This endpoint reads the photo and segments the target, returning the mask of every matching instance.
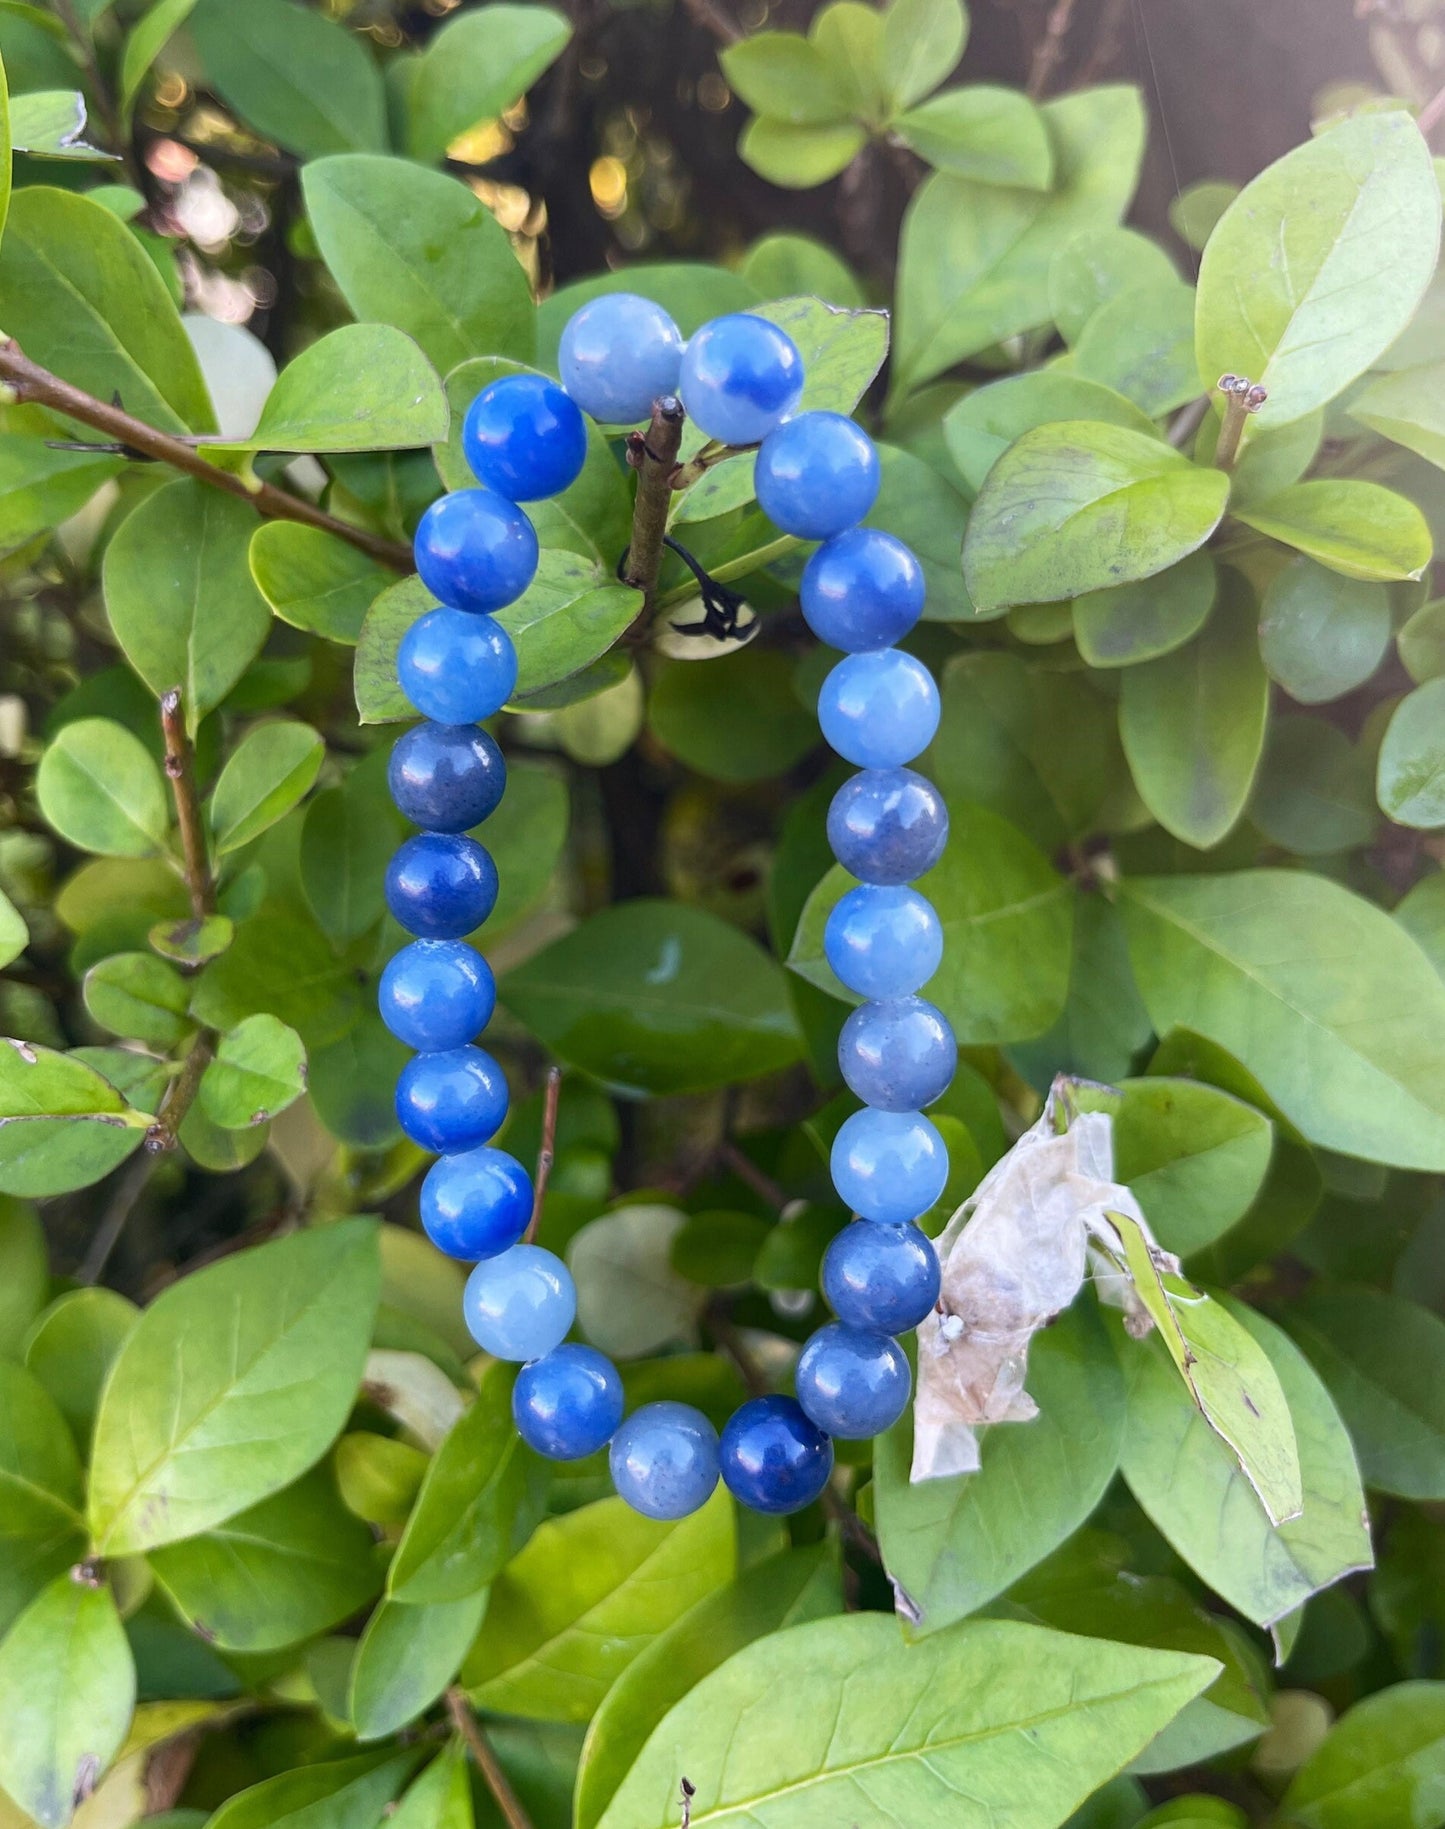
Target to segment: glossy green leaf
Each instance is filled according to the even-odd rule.
[[[836,306],[856,308],[864,304],[863,292],[851,270],[832,248],[808,235],[783,232],[763,236],[748,249],[739,269],[740,276],[765,299],[789,299],[802,296],[813,297]]]
[[[927,621],[963,621],[974,616],[974,608],[963,582],[959,565],[959,544],[966,517],[965,500],[952,482],[921,457],[890,444],[878,444],[881,478],[879,494],[864,523],[887,531],[913,549],[923,571],[926,593],[924,616]]]
[[[69,1290],[58,1296],[38,1317],[25,1342],[25,1363],[54,1401],[80,1446],[88,1447],[103,1384],[117,1353],[140,1312],[134,1303],[116,1291],[99,1285]]]
[[[271,901],[237,927],[233,945],[203,971],[193,995],[192,1012],[198,1021],[223,1033],[257,1012],[272,1014],[298,1031],[310,1051],[317,1051],[339,1040],[353,1029],[364,1005],[353,972],[349,971],[314,921],[283,905]],[[312,1092],[316,1091],[316,1060],[312,1059]]]
[[[173,35],[185,23],[198,0],[152,0],[146,11],[134,25],[126,38],[120,66],[120,108],[123,117],[128,120],[150,70]]]
[[[1076,900],[1069,985],[1065,1007],[1053,1026],[1033,1042],[1010,1045],[1010,1061],[1037,1087],[1047,1086],[1059,1071],[1112,1083],[1124,1078],[1154,1033],[1133,979],[1122,922],[1116,908],[1098,895],[1084,895]]]
[[[243,848],[293,808],[313,785],[325,755],[324,739],[308,725],[279,719],[250,729],[224,766],[209,801],[208,814],[217,856]]]
[[[1445,825],[1445,680],[1435,678],[1418,687],[1395,706],[1385,732],[1378,759],[1377,790],[1380,807],[1397,823],[1411,827],[1430,829]]]
[[[1350,415],[1438,466],[1445,465],[1445,364],[1433,363],[1376,376],[1349,400]]]
[[[300,872],[302,890],[319,926],[339,946],[357,939],[374,927],[384,913],[384,878],[386,866],[406,828],[392,805],[381,770],[374,764],[354,768],[339,787],[323,789],[307,807],[301,831]],[[384,760],[384,752],[376,753],[376,762]]]
[[[1377,484],[1355,479],[1299,482],[1266,499],[1242,504],[1235,510],[1239,519],[1255,530],[1294,548],[1348,578],[1377,581],[1419,578],[1431,560],[1432,542],[1429,526],[1419,508],[1406,497]]]
[[[190,30],[212,85],[251,129],[312,160],[328,154],[378,150],[387,143],[383,80],[364,39],[323,14],[289,0],[250,0],[239,10],[226,0],[201,0],[190,19]]]
[[[513,926],[544,893],[563,854],[569,831],[571,812],[567,782],[561,774],[544,764],[509,760],[507,787],[502,803],[485,824],[485,843],[497,864],[501,881],[498,901],[486,925],[491,938]]]
[[[208,1820],[208,1829],[356,1829],[381,1822],[387,1806],[400,1790],[419,1759],[415,1749],[398,1754],[388,1748],[340,1759],[323,1758],[286,1770],[232,1794]]]
[[[98,1024],[120,1038],[146,1042],[161,1048],[171,1047],[188,1032],[189,986],[176,970],[160,959],[145,953],[116,953],[92,966],[84,978],[82,992],[87,1010]]]
[[[1073,600],[1074,635],[1081,657],[1093,668],[1116,668],[1152,660],[1180,648],[1200,631],[1216,600],[1217,576],[1209,556],[1198,552],[1153,578],[1088,593]]]
[[[201,1077],[200,1105],[212,1122],[224,1129],[244,1129],[263,1124],[294,1102],[306,1090],[305,1048],[296,1032],[270,1014],[259,1014],[246,1018],[219,1041],[214,1058]]]
[[[84,1555],[85,1537],[81,1515],[82,1475],[73,1440],[58,1408],[32,1373],[7,1359],[0,1362],[0,1643],[17,1614],[54,1578],[64,1573]]]
[[[1420,683],[1445,674],[1445,600],[1436,600],[1426,604],[1412,615],[1399,630],[1396,639],[1400,658],[1411,678]]]
[[[1127,1082],[1113,1124],[1116,1176],[1132,1189],[1163,1249],[1185,1257],[1215,1240],[1246,1214],[1264,1181],[1272,1155],[1273,1133],[1268,1117],[1241,1100],[1199,1081],[1152,1076]]]
[[[1437,1829],[1442,1814],[1442,1788],[1445,1784],[1445,1683],[1407,1682],[1388,1687],[1355,1703],[1293,1777],[1282,1804],[1288,1821],[1305,1829],[1368,1829],[1388,1823],[1401,1829]]]
[[[174,963],[189,967],[198,967],[225,951],[234,937],[234,924],[226,915],[209,915],[198,918],[191,916],[178,920],[156,922],[148,931],[148,942],[156,953]]]
[[[51,449],[32,433],[0,433],[0,551],[9,553],[40,534],[54,530],[86,505],[104,482],[121,470],[124,461],[112,455]]]
[[[1342,730],[1321,718],[1289,716],[1274,718],[1249,811],[1250,821],[1270,840],[1302,856],[1325,856],[1367,843],[1379,823],[1367,753],[1353,745]]]
[[[261,522],[250,539],[249,562],[253,580],[277,616],[286,623],[336,642],[355,645],[368,607],[395,576],[349,544],[322,530],[283,520]]]
[[[123,726],[108,719],[86,718],[64,726],[42,755],[35,783],[42,814],[60,835],[79,848],[114,857],[148,857],[161,848],[168,830],[169,812],[165,786],[157,764],[143,744]]]
[[[892,128],[908,146],[937,170],[981,182],[1046,192],[1053,177],[1054,155],[1043,117],[1033,102],[1019,91],[991,85],[978,85],[945,91],[897,116]]]
[[[410,1786],[388,1819],[390,1829],[474,1829],[475,1821],[471,1787],[469,1754],[465,1745],[459,1738],[448,1743]]]
[[[84,137],[87,126],[87,112],[84,96],[77,92],[59,89],[9,97],[10,136],[14,151],[45,159],[102,162],[114,160],[118,155],[93,146]]]
[[[887,118],[891,103],[883,78],[885,15],[858,0],[841,0],[818,11],[809,28],[810,39],[817,45],[840,92],[845,96],[848,111],[860,121],[871,126]],[[957,14],[956,0],[910,0],[899,8],[899,22],[921,62],[927,61],[940,24],[946,33]],[[895,56],[905,50],[895,25]]]
[[[961,0],[892,0],[884,13],[879,50],[879,80],[892,109],[907,108],[932,91],[952,72],[963,52],[968,33],[968,14]]]
[[[407,86],[407,149],[412,157],[430,163],[441,159],[452,141],[469,129],[494,118],[515,104],[562,52],[572,32],[566,17],[547,6],[507,4],[504,0],[452,17],[431,37]]]
[[[732,90],[755,113],[791,126],[824,126],[841,121],[848,113],[849,98],[817,44],[795,32],[767,32],[740,39],[719,54],[719,63]]]
[[[1106,304],[1128,292],[1162,287],[1179,277],[1172,261],[1158,244],[1136,230],[1119,226],[1086,230],[1060,245],[1049,266],[1049,310],[1062,338],[1072,346],[1087,326]],[[1067,417],[1093,417],[1089,414],[1068,414]],[[1072,371],[1061,368],[1055,371],[1062,376]]]
[[[35,1207],[10,1197],[0,1197],[0,1359],[17,1359],[30,1326],[45,1305],[50,1281],[48,1240]]]
[[[1073,351],[1077,373],[1109,386],[1137,403],[1152,418],[1162,417],[1187,403],[1199,393],[1193,354],[1194,295],[1190,288],[1173,278],[1125,291],[1101,305],[1081,330]]]
[[[1441,976],[1445,978],[1445,872],[1438,871],[1421,879],[1395,908],[1393,919],[1414,938]]]
[[[687,766],[713,779],[732,782],[759,781],[785,773],[819,743],[816,718],[795,690],[793,662],[777,651],[751,647],[708,666],[681,661],[665,663],[653,679],[648,701],[648,724],[654,739]]]
[[[944,415],[943,428],[949,452],[970,488],[976,493],[1003,452],[1026,432],[1060,420],[1080,420],[1120,426],[1148,437],[1155,436],[1152,424],[1135,404],[1099,383],[1085,379],[1064,368],[1053,365],[990,382],[963,397]]]
[[[1248,1829],[1248,1820],[1239,1808],[1218,1797],[1207,1794],[1192,1794],[1163,1805],[1140,1820],[1138,1829]]]
[[[349,1715],[359,1740],[382,1739],[413,1721],[438,1698],[456,1674],[477,1633],[489,1601],[485,1589],[458,1600],[411,1606],[388,1598],[374,1612],[357,1647],[351,1668],[348,1695]]]
[[[0,232],[4,227],[8,215],[13,185],[13,170],[9,86],[4,64],[0,60]]]
[[[0,1192],[37,1199],[91,1184],[117,1166],[141,1145],[151,1116],[135,1111],[104,1077],[80,1059],[17,1040],[0,1039]]]
[[[1301,703],[1314,704],[1337,698],[1369,678],[1384,656],[1392,633],[1389,594],[1382,584],[1346,577],[1302,554],[1276,574],[1262,600],[1259,631],[1260,651],[1270,675]]]
[[[760,115],[749,122],[739,142],[739,156],[761,176],[781,188],[804,189],[821,184],[844,170],[868,142],[864,129],[851,123],[820,125],[796,125]]]

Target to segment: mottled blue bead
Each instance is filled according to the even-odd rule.
[[[602,424],[631,425],[649,417],[656,400],[677,391],[684,341],[675,323],[659,305],[648,299],[626,292],[600,296],[581,306],[564,327],[559,346],[559,369],[566,392],[583,411]]]
[[[804,383],[804,364],[797,347],[780,327],[754,314],[734,313],[710,321],[689,340],[683,356],[679,386],[687,412],[708,438],[740,447],[757,443],[797,409]]]
[[[779,530],[809,540],[827,540],[860,522],[874,505],[880,486],[880,464],[873,442],[850,418],[834,412],[816,411],[801,413],[766,435],[756,460],[755,483],[758,503]]]
[[[500,1126],[508,1108],[508,1087],[501,1069],[493,1057],[473,1045],[416,1055],[401,1069],[396,1090],[396,1115],[403,1131],[420,1147],[440,1155],[470,1150],[487,1142]]]
[[[481,390],[472,403],[463,422],[463,454],[478,481],[514,503],[539,500],[558,494],[577,479],[586,457],[586,426],[578,407],[558,385],[540,374],[518,374],[500,378]]]
[[[911,550],[894,536],[875,528],[854,527],[828,540],[809,558],[801,580],[800,601],[806,622],[821,642],[849,653],[875,650],[892,646],[913,628],[921,616],[925,600],[925,579],[920,563]]]
[[[539,549],[535,531],[523,510],[494,491],[481,487],[444,494],[428,507],[418,526],[414,541],[414,560],[424,586],[445,606],[477,613],[494,612],[519,598],[530,585],[537,569]]]
[[[409,1047],[425,1052],[456,1049],[471,1041],[489,1022],[495,1006],[495,984],[492,972],[483,957],[464,942],[452,940],[417,940],[399,950],[384,967],[378,991],[378,1007],[388,1029]]]
[[[492,716],[509,700],[515,687],[518,669],[517,655],[509,634],[492,617],[443,607],[428,612],[411,625],[400,641],[397,663],[398,681],[411,704],[426,717],[446,725],[471,724]]]
[[[389,861],[385,881],[386,902],[391,915],[407,931],[420,937],[435,939],[462,938],[486,921],[495,905],[499,887],[496,868],[488,852],[474,840],[461,834],[420,833],[406,840]]]
[[[883,1226],[861,1221],[847,1225],[833,1237],[824,1258],[821,1277],[823,1292],[839,1319],[847,1325],[897,1335],[916,1327],[938,1302],[941,1284],[940,1262],[932,1243],[916,1225]]]
[[[845,782],[834,797],[827,818],[827,834],[835,856],[851,874],[864,883],[890,885],[908,883],[931,869],[940,860],[947,842],[950,821],[943,797],[929,780],[909,768],[865,769]]]
[[[645,1404],[618,1427],[610,1448],[610,1470],[617,1493],[635,1510],[656,1520],[678,1519],[698,1510],[712,1494],[719,1476],[718,1436],[703,1412],[685,1403],[664,1401]]]
[[[900,649],[891,648],[849,655],[828,673],[819,696],[818,715],[825,739],[843,758],[868,769],[894,769],[914,759],[930,744],[939,724],[940,704],[936,683],[923,663]]]
[[[811,1421],[827,1434],[843,1440],[869,1440],[891,1427],[906,1407],[912,1386],[908,1360],[895,1341],[884,1333],[830,1323],[816,1331],[804,1346],[796,1369],[795,1386],[800,1406]]]
[[[784,1514],[796,1511],[818,1499],[830,1476],[834,1460],[831,1440],[811,1422],[795,1399],[774,1395],[753,1398],[732,1415],[722,1433],[719,1455],[723,1479],[736,1500],[751,1509],[768,1514]]]
[[[916,995],[902,998],[866,1002],[851,1013],[843,1025],[838,1044],[838,1065],[849,1088],[867,1105],[890,1111],[915,1111],[930,1104],[945,1092],[956,1071],[957,1045],[951,1026],[937,1007]]]
[[[524,1167],[512,1156],[488,1145],[443,1157],[432,1165],[422,1183],[419,1214],[428,1237],[445,1254],[469,1262],[495,1257],[518,1242],[530,1222],[534,1199],[533,1181]]]
[[[909,996],[920,990],[936,973],[943,957],[943,933],[937,914],[927,899],[910,887],[865,885],[847,892],[832,909],[825,924],[824,949],[830,967],[843,985],[865,998],[879,1000]]]
[[[403,816],[420,826],[441,833],[459,833],[481,823],[495,810],[505,790],[506,768],[502,752],[490,734],[476,725],[445,725],[427,721],[404,733],[394,745],[387,775],[392,797]]]
[[[601,1352],[583,1344],[563,1342],[544,1357],[522,1367],[513,1386],[512,1411],[520,1435],[536,1452],[555,1460],[573,1460],[596,1452],[611,1439],[623,1417],[624,1390],[616,1367]]]
[[[477,1345],[497,1359],[516,1362],[543,1358],[562,1342],[576,1315],[576,1292],[569,1270],[553,1252],[532,1244],[516,1244],[501,1254],[478,1263],[469,1276],[463,1295],[463,1318]]]
[[[936,1127],[920,1113],[879,1111],[866,1108],[849,1116],[837,1133],[831,1151],[832,1179],[842,1201],[863,1219],[890,1225],[902,1225],[927,1212],[941,1198],[948,1178],[948,1151]]]

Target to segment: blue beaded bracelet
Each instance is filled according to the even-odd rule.
[[[395,744],[389,776],[396,806],[422,830],[400,848],[386,876],[387,906],[414,939],[389,962],[380,985],[380,1010],[390,1030],[417,1052],[400,1075],[395,1100],[403,1132],[438,1158],[424,1179],[422,1225],[437,1248],[473,1265],[464,1294],[464,1320],[481,1349],[519,1365],[512,1406],[519,1433],[539,1454],[567,1461],[607,1447],[616,1491],[644,1515],[673,1520],[702,1506],[721,1478],[738,1502],[764,1513],[788,1513],[818,1499],[833,1470],[833,1438],[870,1439],[898,1419],[910,1398],[910,1367],[895,1337],[914,1328],[939,1298],[938,1256],[915,1222],[942,1197],[949,1165],[944,1141],[922,1110],[945,1091],[955,1071],[957,1046],[945,1016],[919,994],[943,956],[938,915],[910,884],[941,858],[949,817],[937,789],[908,766],[932,741],[940,707],[929,670],[895,645],[922,615],[925,588],[919,560],[892,535],[860,524],[879,493],[879,458],[869,437],[835,412],[797,412],[805,379],[799,350],[776,324],[745,313],[714,319],[685,344],[672,320],[651,300],[616,293],[582,306],[560,341],[561,387],[539,375],[511,375],[485,387],[467,411],[462,444],[479,486],[444,496],[424,514],[414,542],[418,574],[440,604],[406,632],[398,656],[398,681],[424,719]],[[836,792],[826,823],[832,850],[857,881],[828,918],[824,947],[833,972],[864,1000],[842,1025],[839,1068],[862,1105],[839,1129],[830,1164],[837,1192],[858,1217],[831,1241],[821,1283],[837,1319],[811,1335],[796,1365],[795,1395],[752,1398],[717,1433],[702,1412],[682,1402],[650,1402],[625,1419],[621,1377],[603,1353],[566,1339],[576,1315],[576,1288],[559,1257],[526,1239],[535,1199],[528,1170],[490,1143],[507,1113],[508,1087],[498,1063],[475,1043],[496,1003],[491,968],[465,940],[492,912],[498,881],[489,853],[467,833],[496,809],[506,783],[503,753],[480,724],[503,708],[517,685],[517,654],[493,613],[522,596],[537,570],[538,539],[521,504],[559,494],[579,476],[588,443],[583,411],[608,426],[636,423],[674,392],[710,439],[757,446],[757,501],[781,531],[818,544],[802,575],[801,610],[818,640],[844,652],[819,694],[819,721],[830,746],[861,769]]]

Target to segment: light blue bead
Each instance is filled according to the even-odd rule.
[[[849,418],[831,411],[804,412],[773,430],[764,439],[756,461],[755,482],[758,503],[779,530],[809,540],[825,540],[855,526],[871,510],[880,488],[880,468],[876,449],[866,433]]]
[[[866,1003],[854,1010],[843,1024],[838,1046],[839,1067],[849,1088],[867,1105],[890,1111],[913,1111],[928,1106],[945,1092],[956,1071],[957,1047],[953,1031],[941,1011],[921,997],[913,996]]]
[[[910,996],[920,990],[937,971],[943,956],[943,933],[934,907],[915,890],[906,887],[861,886],[844,894],[828,916],[824,934],[824,951],[834,973],[846,987],[864,997],[877,1000]]]
[[[559,1345],[572,1325],[576,1310],[576,1290],[568,1269],[554,1253],[535,1245],[522,1243],[478,1264],[469,1276],[463,1296],[463,1313],[466,1325],[479,1346],[494,1357],[505,1361],[529,1361],[543,1357]]]
[[[827,834],[835,856],[851,874],[864,883],[895,885],[909,882],[929,871],[941,858],[947,842],[949,823],[947,808],[937,788],[923,776],[908,768],[862,770],[845,782],[834,797],[827,816]]]
[[[941,1199],[948,1176],[948,1151],[936,1127],[920,1113],[879,1111],[866,1108],[846,1120],[835,1137],[831,1155],[832,1180],[843,1202],[864,1219],[897,1226],[917,1219]]]
[[[593,299],[578,309],[563,330],[559,351],[559,370],[567,394],[599,424],[631,425],[648,418],[657,399],[677,392],[684,343],[676,324],[660,306],[632,293],[613,293]]]
[[[709,321],[690,339],[683,357],[679,385],[686,412],[709,438],[740,447],[759,443],[798,407],[804,383],[803,360],[795,344],[775,323],[749,313],[734,313]]]
[[[893,769],[910,762],[928,747],[939,725],[940,705],[936,684],[924,664],[902,650],[888,648],[880,651],[852,654],[836,665],[825,679],[818,701],[818,718],[827,742],[844,758],[864,768]]]
[[[616,1491],[631,1507],[646,1516],[664,1521],[680,1518],[698,1510],[712,1494],[719,1477],[718,1436],[711,1423],[697,1408],[680,1402],[665,1401],[646,1404],[624,1420],[612,1439],[609,1464]]]
[[[893,536],[875,528],[853,527],[828,540],[807,562],[800,585],[800,603],[806,621],[821,642],[849,653],[885,648],[899,641],[919,621],[925,602],[925,579],[920,563],[910,549]]]
[[[908,1360],[895,1341],[882,1332],[862,1330],[832,1323],[816,1331],[805,1345],[796,1368],[795,1385],[799,1405],[814,1424],[829,1435],[843,1440],[868,1440],[891,1428],[906,1407],[912,1386]]]
[[[490,616],[442,607],[421,616],[402,636],[397,659],[398,680],[410,703],[426,717],[445,725],[465,725],[491,717],[509,700],[516,683],[519,662],[508,632]]]
[[[378,1006],[387,1028],[410,1048],[430,1052],[459,1048],[470,1042],[489,1022],[495,1005],[495,981],[486,960],[470,946],[455,940],[417,940],[399,950],[385,965],[378,991]]]

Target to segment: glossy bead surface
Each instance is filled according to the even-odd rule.
[[[899,1225],[915,1220],[940,1200],[948,1178],[948,1151],[936,1127],[920,1113],[879,1111],[866,1108],[850,1116],[839,1129],[831,1150],[832,1179],[842,1201],[863,1219],[889,1225]]]
[[[442,1155],[470,1150],[487,1142],[496,1132],[507,1112],[509,1090],[501,1068],[489,1054],[471,1045],[443,1051],[416,1055],[401,1069],[396,1090],[396,1116],[403,1130],[419,1147]]]
[[[894,536],[875,528],[852,527],[826,542],[807,560],[800,587],[800,604],[807,624],[823,643],[850,653],[887,648],[903,637],[919,620],[925,603],[925,581],[921,565],[911,550]]]
[[[676,1401],[647,1403],[623,1421],[613,1437],[609,1457],[611,1474],[616,1491],[632,1508],[649,1517],[662,1520],[678,1519],[699,1509],[712,1494],[719,1476],[718,1436],[706,1416],[692,1406]]]
[[[496,1256],[518,1242],[530,1221],[534,1197],[531,1176],[515,1158],[499,1149],[483,1146],[444,1157],[432,1165],[422,1183],[419,1211],[424,1229],[434,1245],[449,1256],[471,1263]]]
[[[679,385],[686,411],[708,437],[734,446],[759,443],[798,407],[804,383],[803,360],[796,346],[783,330],[765,319],[746,313],[733,313],[711,320],[690,339],[683,356]]]
[[[758,454],[755,474],[757,501],[779,530],[809,540],[827,540],[855,526],[872,509],[880,487],[880,464],[873,442],[851,419],[835,412],[811,411],[785,422],[767,435]]]
[[[818,1499],[833,1469],[833,1451],[830,1439],[815,1426],[793,1398],[771,1395],[751,1399],[734,1413],[723,1430],[720,1445],[720,1463],[724,1481],[737,1500],[755,1511],[786,1515]]]
[[[799,1404],[810,1420],[827,1434],[843,1440],[867,1440],[881,1434],[895,1422],[906,1407],[911,1389],[911,1373],[905,1353],[885,1333],[832,1323],[819,1329],[805,1344],[796,1369],[795,1384]]]
[[[930,902],[913,888],[862,886],[847,892],[830,911],[824,930],[824,952],[834,973],[847,988],[868,999],[882,1000],[909,996],[920,990],[937,972],[943,956],[943,934],[938,917]]]
[[[868,769],[894,769],[912,760],[928,747],[939,725],[940,703],[936,684],[924,664],[902,650],[889,648],[874,652],[852,654],[836,665],[825,679],[818,701],[818,718],[827,742],[845,759]]]
[[[863,883],[893,885],[907,883],[928,872],[940,859],[947,843],[949,820],[944,798],[929,780],[909,768],[866,769],[848,779],[834,796],[827,817],[827,833],[835,858]]]
[[[916,1327],[937,1303],[941,1285],[940,1261],[931,1242],[916,1225],[883,1226],[860,1220],[844,1227],[830,1243],[824,1257],[821,1276],[823,1292],[840,1321],[852,1327],[877,1330],[894,1336]]]
[[[521,1436],[536,1452],[555,1460],[572,1460],[594,1453],[610,1440],[622,1419],[624,1404],[623,1384],[615,1367],[601,1352],[583,1344],[564,1342],[540,1359],[524,1366],[517,1376],[512,1395],[513,1416]]]
[[[392,799],[404,817],[429,830],[456,834],[482,822],[494,811],[505,789],[506,765],[500,749],[488,732],[473,724],[451,725],[425,722],[405,732],[394,744],[387,773]]]
[[[852,1011],[843,1026],[838,1043],[838,1063],[846,1084],[866,1105],[889,1111],[917,1111],[940,1097],[953,1079],[957,1062],[957,1044],[949,1022],[934,1005],[917,996],[867,1002]]]
[[[564,328],[559,346],[559,372],[567,393],[583,411],[602,424],[631,425],[648,417],[656,400],[677,390],[683,347],[681,332],[660,305],[637,295],[623,292],[600,296],[581,306]]]
[[[515,687],[518,667],[516,651],[506,631],[491,617],[443,607],[429,612],[414,622],[402,637],[397,656],[398,681],[411,704],[426,717],[449,726],[473,723],[492,716],[506,703]]]
[[[541,500],[561,492],[577,479],[586,457],[586,426],[577,405],[557,384],[538,374],[521,374],[501,377],[480,391],[468,409],[463,426],[462,444],[466,461],[479,482],[513,503]]]
[[[540,553],[535,531],[523,510],[494,491],[480,487],[447,493],[429,505],[418,526],[414,541],[415,563],[423,584],[442,605],[465,611],[485,613],[499,609],[518,599],[532,582]]]
[[[576,1292],[570,1273],[556,1254],[534,1244],[516,1244],[497,1256],[480,1262],[470,1274],[463,1295],[463,1318],[477,1345],[497,1359],[516,1362],[540,1359],[561,1343],[575,1318]]]
[[[392,856],[386,871],[385,894],[390,915],[407,931],[425,939],[454,939],[472,932],[487,919],[495,905],[499,886],[496,868],[488,852],[474,840],[461,834],[419,833],[406,840]]]
[[[495,980],[484,958],[466,943],[450,940],[417,940],[397,951],[384,967],[378,991],[378,1008],[388,1029],[411,1048],[432,1052],[459,1048],[472,1040],[489,1022],[495,1006]]]

